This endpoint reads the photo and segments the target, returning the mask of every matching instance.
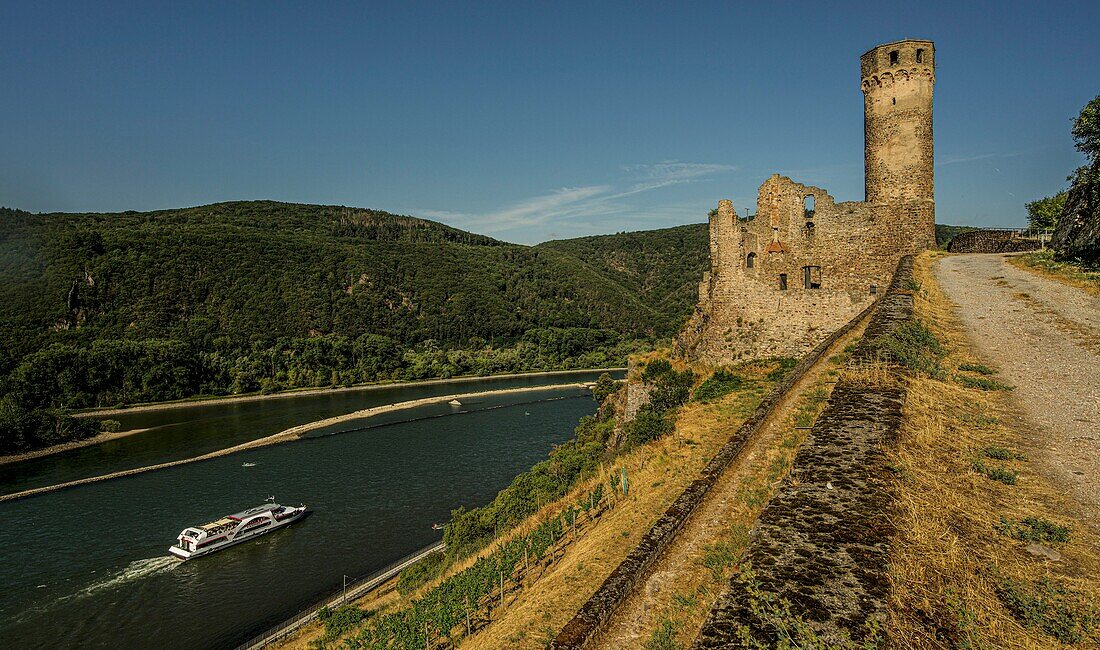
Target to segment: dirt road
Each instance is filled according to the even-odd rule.
[[[1010,396],[1028,420],[1021,429],[1044,471],[1080,503],[1090,521],[1100,523],[1100,297],[1012,266],[1005,261],[1005,256],[972,254],[941,258],[936,267],[937,278],[946,296],[957,305],[957,312],[976,350],[985,360],[999,368],[998,379],[1015,387]]]

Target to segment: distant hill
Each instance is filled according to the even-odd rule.
[[[703,274],[709,267],[709,230],[706,222],[663,229],[552,241],[540,244],[538,248],[559,251],[571,255],[632,292],[643,302],[658,313],[670,316],[676,323],[677,329],[681,321],[689,316],[698,298],[698,286]]]
[[[50,424],[42,409],[96,406],[214,394],[350,383],[389,378],[416,378],[622,363],[636,341],[672,335],[690,311],[706,256],[705,225],[522,246],[455,229],[439,223],[372,210],[259,201],[225,203],[175,210],[97,214],[37,214],[0,208],[0,438],[0,453],[63,440],[68,433],[41,439]]]
[[[429,221],[369,210],[262,202],[236,202],[176,210],[106,214],[31,214],[7,209],[0,217],[0,329],[12,356],[17,358],[52,342],[85,343],[104,338],[229,339],[233,346],[251,346],[255,340],[337,334],[350,337],[376,332],[408,345],[427,339],[464,346],[472,337],[500,343],[515,341],[530,329],[546,327],[595,327],[635,336],[665,336],[674,329],[678,314],[666,313],[601,268],[588,265],[563,248],[517,246]]]

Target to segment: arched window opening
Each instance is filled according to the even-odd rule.
[[[804,197],[804,218],[809,219],[813,218],[815,210],[815,198],[813,194],[809,194]]]
[[[756,254],[755,252],[750,252],[746,257],[746,268],[754,268],[755,264]]]
[[[787,290],[788,287],[787,282],[787,274],[784,273],[779,275],[779,290]]]
[[[813,221],[807,221],[805,225],[808,236],[813,236],[815,232],[815,225]]]
[[[889,59],[891,65],[896,65],[899,60],[899,52],[896,50],[889,52]]]
[[[923,49],[919,47],[916,51],[915,59],[917,63],[918,63],[922,62],[923,56]]]
[[[803,276],[803,287],[806,289],[821,289],[821,266],[802,266]]]

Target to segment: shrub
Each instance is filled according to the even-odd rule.
[[[966,375],[957,375],[956,380],[960,384],[969,388],[974,388],[986,391],[1004,390],[1005,392],[1014,389],[1010,386],[994,380],[983,377],[974,377]]]
[[[333,609],[324,606],[318,613],[318,619],[323,623],[325,632],[318,645],[323,648],[326,642],[335,640],[370,616],[371,612],[359,608],[353,605],[345,605]]]
[[[652,383],[658,379],[674,372],[671,363],[665,359],[657,359],[647,363],[643,371],[642,380],[647,383]]]
[[[615,381],[608,373],[604,373],[599,376],[595,386],[592,389],[593,398],[597,402],[602,404],[608,397],[619,389],[621,382]]]
[[[110,419],[100,421],[100,429],[102,432],[113,433],[118,433],[121,429],[121,421]]]
[[[980,364],[963,363],[959,366],[959,370],[970,372],[975,372],[984,375],[992,375],[995,371],[987,366]]]
[[[401,594],[407,596],[415,590],[440,574],[445,566],[445,557],[443,553],[435,553],[406,568],[399,573],[397,588]]]
[[[675,640],[675,635],[677,630],[677,626],[675,622],[665,618],[654,631],[643,647],[646,650],[679,650],[682,646]]]
[[[1046,576],[1029,585],[1022,581],[1003,576],[994,571],[995,590],[999,599],[1015,618],[1027,627],[1040,629],[1045,634],[1063,643],[1070,644],[1080,643],[1090,638],[1100,622],[1100,614],[1077,594],[1057,584]]]
[[[984,455],[989,458],[999,460],[1026,460],[1025,456],[1014,450],[994,445],[989,445],[983,451]]]
[[[1001,534],[1023,541],[1060,544],[1064,544],[1069,542],[1072,530],[1070,527],[1057,524],[1045,519],[1030,516],[1018,521],[1003,517],[994,528]]]
[[[672,432],[675,424],[661,413],[650,407],[646,407],[639,410],[635,418],[624,428],[627,447],[634,447],[665,436]]]
[[[892,332],[878,337],[870,342],[871,348],[875,350],[879,357],[901,365],[913,371],[936,378],[943,377],[941,361],[948,351],[931,331],[924,324],[917,320],[903,322]]]
[[[979,459],[972,461],[972,466],[974,470],[992,480],[998,481],[1008,485],[1016,485],[1018,478],[1018,473],[999,466],[987,466]]]
[[[713,401],[743,387],[745,383],[744,379],[738,375],[721,370],[714,373],[693,392],[693,399],[704,403]]]

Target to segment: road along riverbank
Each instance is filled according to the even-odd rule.
[[[208,460],[240,452],[299,439],[309,433],[343,423],[422,406],[494,396],[520,394],[541,391],[572,388],[586,388],[588,383],[571,383],[492,390],[436,396],[377,406],[292,427],[272,435],[193,457],[161,463],[19,491],[0,496],[0,502],[10,501],[67,488]]]

